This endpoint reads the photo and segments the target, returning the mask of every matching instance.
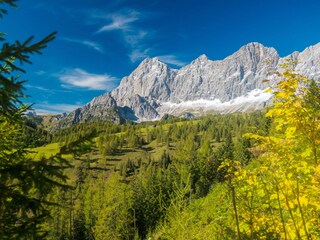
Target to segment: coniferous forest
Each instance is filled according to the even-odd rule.
[[[41,119],[23,116],[30,106],[23,104],[25,81],[19,76],[24,73],[20,63],[30,63],[29,55],[41,52],[55,37],[57,33],[53,33],[36,43],[32,37],[23,42],[8,43],[2,33],[0,92],[0,239],[182,239],[320,239],[320,89],[316,81],[307,78],[292,70],[293,63],[289,61],[283,65],[283,71],[275,73],[279,80],[270,91],[274,94],[273,103],[264,110],[246,113],[218,114],[191,119],[169,117],[165,120],[153,122],[115,124],[108,122],[93,121],[50,132]],[[1,0],[0,2],[15,7],[15,0]]]

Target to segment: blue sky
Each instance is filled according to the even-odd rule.
[[[26,93],[30,95],[26,102],[35,103],[34,108],[40,113],[68,112],[88,102],[94,97],[111,90],[118,85],[122,77],[129,75],[145,57],[157,57],[175,68],[182,67],[203,53],[213,60],[222,59],[236,51],[242,46],[250,42],[259,42],[269,47],[274,47],[282,57],[296,50],[301,51],[307,47],[320,42],[320,0],[257,0],[253,1],[227,0],[92,0],[18,0],[19,10],[10,9],[9,14],[0,20],[1,31],[8,34],[7,41],[23,40],[32,35],[39,40],[54,31],[58,31],[57,38],[43,51],[43,55],[35,55],[31,58],[33,65],[23,65],[28,72],[21,77],[29,80],[26,84]]]

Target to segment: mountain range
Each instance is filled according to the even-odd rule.
[[[119,86],[112,91],[97,97],[82,107],[77,109],[61,120],[60,127],[64,127],[93,119],[108,120],[115,122],[120,122],[127,119],[139,122],[161,119],[166,114],[181,116],[185,114],[199,115],[216,112],[224,113],[260,109],[270,102],[273,94],[264,92],[269,87],[269,83],[264,80],[273,78],[272,72],[281,70],[281,64],[285,62],[285,59],[296,60],[295,69],[307,77],[318,79],[320,75],[320,43],[309,47],[301,52],[294,52],[282,59],[274,48],[266,47],[259,43],[254,42],[241,47],[238,51],[222,60],[211,60],[205,55],[200,56],[189,64],[179,69],[174,69],[162,62],[157,58],[147,58],[128,76],[122,78]]]

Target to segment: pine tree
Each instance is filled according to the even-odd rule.
[[[4,33],[0,33],[2,44],[0,52],[0,157],[0,239],[39,239],[45,236],[45,232],[40,229],[40,223],[49,216],[48,215],[46,196],[50,193],[55,186],[63,186],[60,182],[66,179],[62,172],[62,164],[68,164],[58,155],[48,159],[42,158],[36,161],[30,157],[29,151],[25,147],[26,144],[22,141],[23,137],[23,119],[22,114],[30,107],[23,104],[21,98],[25,97],[23,84],[26,80],[20,80],[18,73],[22,73],[26,72],[19,66],[23,63],[30,63],[29,56],[36,53],[40,54],[42,49],[51,41],[56,37],[54,32],[37,43],[32,43],[33,37],[31,37],[22,43],[19,40],[12,43],[6,41]],[[0,0],[0,4],[12,7],[17,7],[14,0]],[[0,17],[8,12],[4,9],[0,9]],[[15,62],[18,61],[20,65]]]

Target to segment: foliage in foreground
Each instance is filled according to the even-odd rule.
[[[46,196],[51,192],[53,187],[64,187],[62,183],[66,178],[63,174],[63,168],[69,165],[62,159],[60,154],[47,159],[43,158],[36,160],[30,157],[29,151],[26,148],[23,114],[29,107],[22,103],[21,98],[26,97],[23,93],[23,81],[17,73],[25,72],[20,66],[22,63],[31,63],[29,59],[30,55],[40,52],[51,41],[55,38],[55,33],[51,34],[38,42],[32,43],[33,36],[22,43],[18,41],[11,44],[6,41],[4,33],[0,33],[2,45],[0,52],[0,158],[0,239],[39,239],[46,236],[46,232],[41,227],[40,223],[46,220],[49,215],[48,206],[53,203],[47,201]],[[12,7],[16,7],[14,0],[0,0],[0,6],[8,5]],[[7,11],[4,9],[0,9],[1,18]],[[20,65],[15,62],[20,62]]]
[[[258,144],[250,150],[258,157],[246,165],[236,159],[226,158],[220,167],[226,171],[225,182],[221,185],[215,185],[208,197],[194,202],[180,214],[169,215],[164,223],[160,225],[154,235],[154,239],[277,239],[320,239],[319,221],[320,211],[320,169],[319,162],[320,130],[319,87],[316,83],[305,78],[291,69],[287,64],[283,73],[278,75],[281,79],[274,91],[274,104],[266,115],[273,118],[273,131],[267,136],[256,134],[245,134],[249,138],[257,140]]]

